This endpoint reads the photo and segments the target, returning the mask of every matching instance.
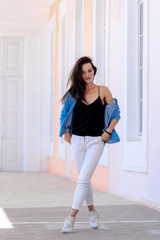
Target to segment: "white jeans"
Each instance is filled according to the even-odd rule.
[[[91,178],[98,163],[103,152],[104,147],[104,143],[101,138],[100,136],[96,137],[87,136],[83,137],[83,136],[72,135],[71,142],[71,146],[72,156],[75,162],[76,167],[79,174],[79,176],[72,207],[74,209],[80,210],[81,207],[85,199],[85,202],[88,207],[89,206],[94,204],[93,197],[93,193],[91,183]]]

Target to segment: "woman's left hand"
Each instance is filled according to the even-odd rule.
[[[101,139],[104,141],[106,141],[110,140],[110,134],[109,134],[106,132],[105,132],[101,135]]]

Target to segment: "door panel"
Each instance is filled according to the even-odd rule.
[[[3,115],[3,166],[3,170],[8,171],[18,171],[22,170],[23,154],[23,143],[22,145],[23,139],[23,110],[22,112],[23,106],[23,79],[21,78],[17,78],[12,77],[8,78],[5,78],[4,85],[4,99],[3,110],[4,108]]]
[[[2,121],[0,123],[0,128],[1,138],[0,142],[1,146],[1,154],[0,169],[3,171],[19,171],[23,170],[23,123],[24,87],[23,64],[24,66],[24,39],[20,38],[5,38],[0,38],[0,44],[3,51],[3,68],[1,73],[1,78],[0,91],[2,94],[1,98],[2,102],[0,106],[0,112],[2,117]]]
[[[22,38],[15,38],[9,37],[11,38],[5,38],[4,41],[4,53],[5,51],[4,60],[4,73],[8,75],[23,75],[24,63],[24,39]]]

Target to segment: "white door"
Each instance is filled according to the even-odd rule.
[[[24,63],[24,38],[6,38],[1,38],[0,45],[1,43],[1,49],[3,49],[3,61],[3,67],[0,71],[1,76],[0,80],[1,94],[2,92],[1,100],[2,102],[0,106],[1,110],[0,112],[2,117],[1,124],[1,158],[0,167],[2,171],[19,171],[23,170],[23,122],[24,90],[24,73],[23,69]]]

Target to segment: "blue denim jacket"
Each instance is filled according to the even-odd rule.
[[[60,119],[60,129],[59,136],[62,137],[66,132],[70,131],[71,135],[72,133],[72,125],[73,109],[75,105],[75,101],[71,95],[69,94],[68,94],[64,105],[61,112]],[[118,104],[117,99],[114,98],[112,102],[109,104],[105,103],[105,125],[103,131],[104,132],[109,126],[112,119],[116,119],[118,122],[120,118],[120,112]],[[119,141],[120,141],[120,139],[115,129],[112,132],[110,139],[107,141],[103,141],[106,143],[115,143]]]

